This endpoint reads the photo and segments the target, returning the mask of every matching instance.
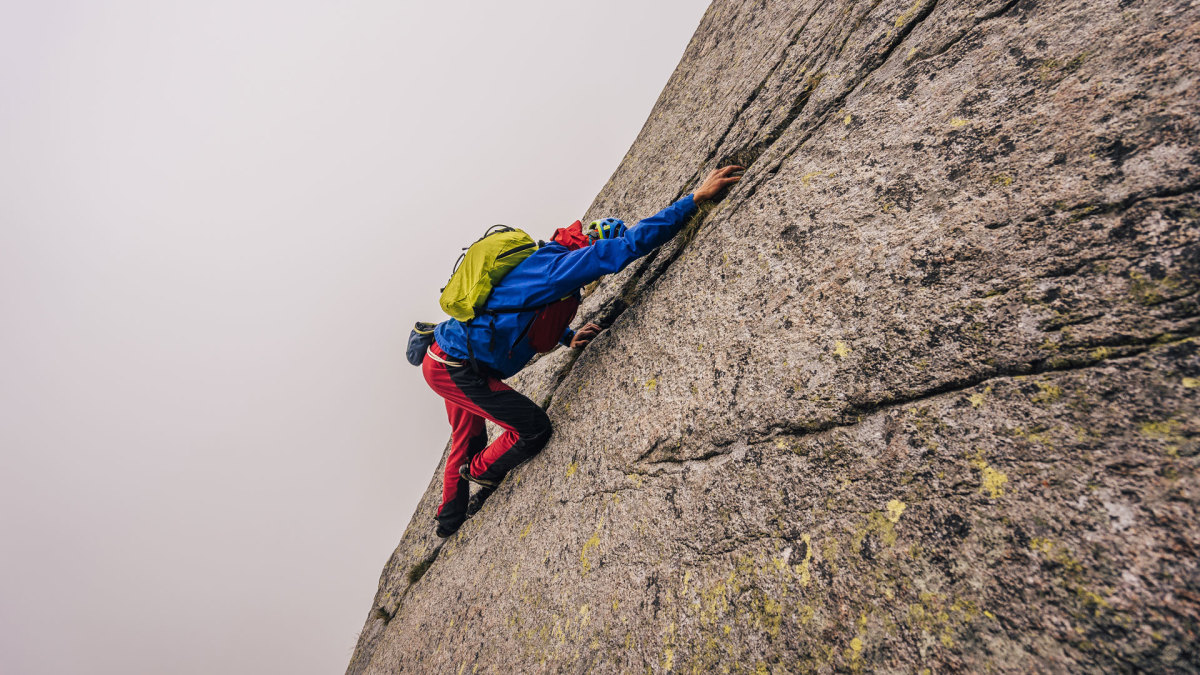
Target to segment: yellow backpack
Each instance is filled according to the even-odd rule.
[[[447,284],[442,290],[440,305],[445,312],[455,319],[464,322],[469,321],[480,313],[492,289],[507,273],[535,251],[539,245],[530,236],[521,230],[497,224],[489,229],[484,236],[465,249],[465,253],[461,255]]]

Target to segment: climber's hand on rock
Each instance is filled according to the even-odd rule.
[[[719,169],[713,170],[698,189],[693,194],[693,199],[697,204],[714,198],[724,188],[740,180],[742,175],[731,175],[735,172],[741,171],[745,167],[731,165]]]
[[[601,326],[590,322],[576,332],[571,342],[571,347],[577,349],[583,348],[602,330]]]

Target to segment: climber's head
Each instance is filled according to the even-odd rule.
[[[627,230],[624,222],[619,219],[609,217],[600,220],[592,221],[587,228],[587,235],[591,241],[623,237]]]

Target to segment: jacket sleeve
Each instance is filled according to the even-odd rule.
[[[548,295],[554,297],[566,295],[605,275],[618,272],[634,260],[645,255],[672,238],[697,209],[693,196],[689,194],[656,214],[641,221],[620,238],[595,241],[590,245],[561,256],[547,271],[547,281],[550,286]]]

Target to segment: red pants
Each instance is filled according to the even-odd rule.
[[[469,464],[470,475],[498,483],[514,466],[539,453],[551,436],[550,420],[540,406],[496,378],[483,375],[467,364],[456,366],[444,364],[427,354],[422,365],[424,377],[433,390],[445,399],[447,412],[452,431],[451,449],[444,468],[443,500],[438,510],[437,520],[445,527],[455,530],[465,519],[469,487],[459,474],[459,466]],[[485,419],[490,420],[504,429],[504,433],[487,446]],[[430,348],[433,355],[448,361],[452,361],[435,342]]]

